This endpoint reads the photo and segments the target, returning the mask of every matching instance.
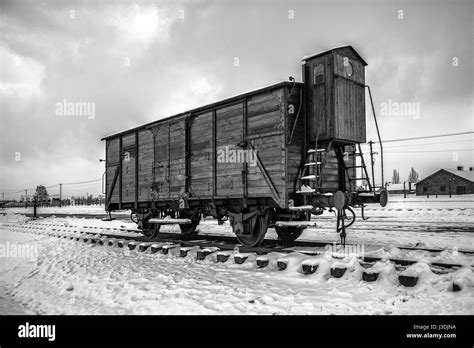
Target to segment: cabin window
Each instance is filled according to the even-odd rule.
[[[351,77],[353,74],[353,66],[351,62],[347,62],[347,65],[345,65],[345,72],[348,77]]]
[[[440,186],[440,190],[441,192],[445,192],[446,191],[446,187],[447,186],[444,185]]]
[[[315,85],[317,84],[324,83],[324,66],[323,64],[319,64],[314,67],[313,77],[314,76],[313,84]]]
[[[423,192],[427,192],[428,190],[429,189],[425,186],[423,186]]]

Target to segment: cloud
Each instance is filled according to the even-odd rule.
[[[2,58],[2,62],[0,68],[0,74],[1,78],[0,85],[0,91],[2,98],[6,98],[3,101],[14,99],[18,104],[28,103],[31,98],[40,96],[41,92],[40,86],[41,82],[44,77],[45,69],[43,65],[31,58],[22,56],[13,52],[3,45],[0,45],[0,55]],[[22,103],[18,103],[19,99]]]
[[[165,41],[169,39],[169,29],[174,17],[170,17],[165,9],[159,9],[156,5],[152,4],[140,5],[135,3],[128,6],[115,6],[107,12],[111,13],[105,18],[105,24],[116,28],[126,43],[134,44],[138,43],[146,50],[155,41]]]

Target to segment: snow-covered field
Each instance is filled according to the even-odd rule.
[[[369,221],[359,220],[349,231],[348,242],[370,246],[366,250],[374,255],[459,263],[465,265],[462,269],[444,274],[434,274],[426,264],[421,261],[403,272],[420,274],[419,283],[411,289],[400,285],[397,278],[398,272],[390,262],[379,262],[376,266],[380,272],[379,280],[371,283],[360,280],[362,269],[355,259],[338,260],[330,259],[324,255],[310,258],[298,253],[291,254],[287,269],[279,272],[271,262],[269,267],[260,269],[255,266],[255,256],[251,255],[247,262],[239,265],[230,259],[225,263],[214,263],[211,254],[205,261],[196,261],[192,257],[182,258],[175,255],[150,254],[126,249],[88,244],[47,236],[53,227],[43,226],[42,234],[24,233],[5,224],[27,220],[25,216],[9,213],[0,217],[0,243],[3,249],[24,246],[34,251],[32,257],[3,257],[0,266],[0,314],[34,313],[41,314],[474,314],[474,276],[472,272],[473,257],[458,253],[453,249],[474,250],[474,205],[472,196],[453,196],[453,198],[415,197],[408,199],[393,197],[386,208],[374,207],[366,211]],[[65,223],[75,226],[119,227],[136,228],[135,224],[118,220],[109,222],[68,217],[39,219],[43,223]],[[318,227],[309,230],[302,236],[306,239],[337,241],[332,214],[326,214],[317,220]],[[217,226],[216,221],[208,220],[199,225],[201,233],[230,233],[230,226]],[[421,245],[446,249],[441,256],[417,251],[404,251],[395,247]],[[329,277],[329,269],[342,261],[349,269],[342,278]],[[318,270],[313,275],[303,275],[299,266],[303,262],[319,264]],[[453,282],[462,286],[462,290],[458,292],[451,291]],[[101,207],[87,208],[91,211],[103,212]],[[63,213],[65,208],[47,208],[62,210],[50,213]],[[275,237],[274,230],[269,230],[269,237]],[[178,227],[168,227],[175,232]]]

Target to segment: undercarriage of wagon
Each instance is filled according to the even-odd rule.
[[[260,205],[253,205],[243,204],[243,200],[239,199],[219,200],[212,201],[190,200],[169,201],[157,203],[153,201],[149,208],[141,209],[132,209],[131,220],[136,223],[146,237],[153,239],[157,237],[163,225],[179,225],[181,235],[187,236],[197,234],[200,222],[207,217],[213,217],[222,226],[227,220],[239,243],[245,246],[257,246],[262,243],[269,228],[274,228],[279,240],[286,242],[293,241],[300,237],[307,227],[317,227],[317,217],[327,211],[335,214],[335,231],[340,235],[341,243],[345,245],[346,231],[356,220],[356,214],[355,209],[360,209],[362,219],[367,219],[364,214],[364,207],[369,203],[378,203],[384,207],[387,202],[387,192],[382,189],[376,194],[361,194],[339,191],[335,193],[317,194],[310,194],[311,204],[295,206],[293,200],[288,201],[288,208],[280,208],[274,203],[269,205],[270,199],[256,200],[252,203],[264,203]]]

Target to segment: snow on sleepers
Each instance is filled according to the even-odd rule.
[[[474,287],[474,273],[471,269],[467,268],[466,268],[459,270],[454,277],[454,279],[452,285],[452,291],[455,292],[461,291],[465,288],[471,286],[469,287]]]
[[[187,247],[181,247],[180,250],[180,257],[185,257],[189,255],[191,253],[197,253],[197,251],[201,248],[198,246],[189,246]]]
[[[127,245],[129,249],[130,250],[134,250],[136,247],[138,243],[139,242],[131,241],[133,242],[129,242]]]
[[[166,244],[162,246],[161,250],[162,254],[166,255],[171,254],[179,248],[182,246],[179,244],[173,243],[175,244]]]
[[[430,268],[428,264],[423,262],[419,262],[408,267],[406,270],[402,271],[398,278],[401,285],[408,287],[413,287],[417,285],[419,279],[424,273],[431,272]]]
[[[256,254],[254,253],[236,253],[234,256],[234,262],[237,264],[243,264],[246,260],[252,261],[256,259]]]
[[[219,251],[216,255],[217,261],[223,263],[224,263],[228,260],[230,256],[234,254],[234,250],[228,250],[224,251]]]
[[[311,274],[315,273],[319,266],[323,260],[323,258],[319,256],[315,256],[317,257],[311,257],[305,260],[301,263],[303,273],[307,274]]]
[[[164,245],[167,245],[167,243],[152,243],[150,247],[150,252],[153,254],[158,252],[161,251]]]
[[[108,238],[104,236],[103,236],[99,238],[97,242],[100,245],[107,245],[108,243]]]
[[[379,276],[379,273],[375,271],[368,270],[364,270],[362,274],[362,278],[363,280],[368,282],[372,282],[377,280]]]
[[[331,276],[335,277],[336,278],[341,278],[345,273],[348,268],[354,268],[354,261],[353,259],[349,259],[347,260],[337,261],[331,264]]]
[[[297,252],[293,252],[277,259],[277,266],[279,270],[283,270],[298,269],[301,265],[302,261],[310,257],[311,256]]]
[[[263,255],[257,257],[256,260],[257,267],[262,268],[269,266],[269,267],[276,268],[278,259],[284,256],[286,254],[276,252],[272,252],[267,254]]]
[[[144,252],[154,243],[150,242],[143,242],[138,245],[138,251],[140,252]]]
[[[220,249],[216,247],[209,247],[197,251],[197,260],[204,260],[208,255],[212,254],[217,253]]]

